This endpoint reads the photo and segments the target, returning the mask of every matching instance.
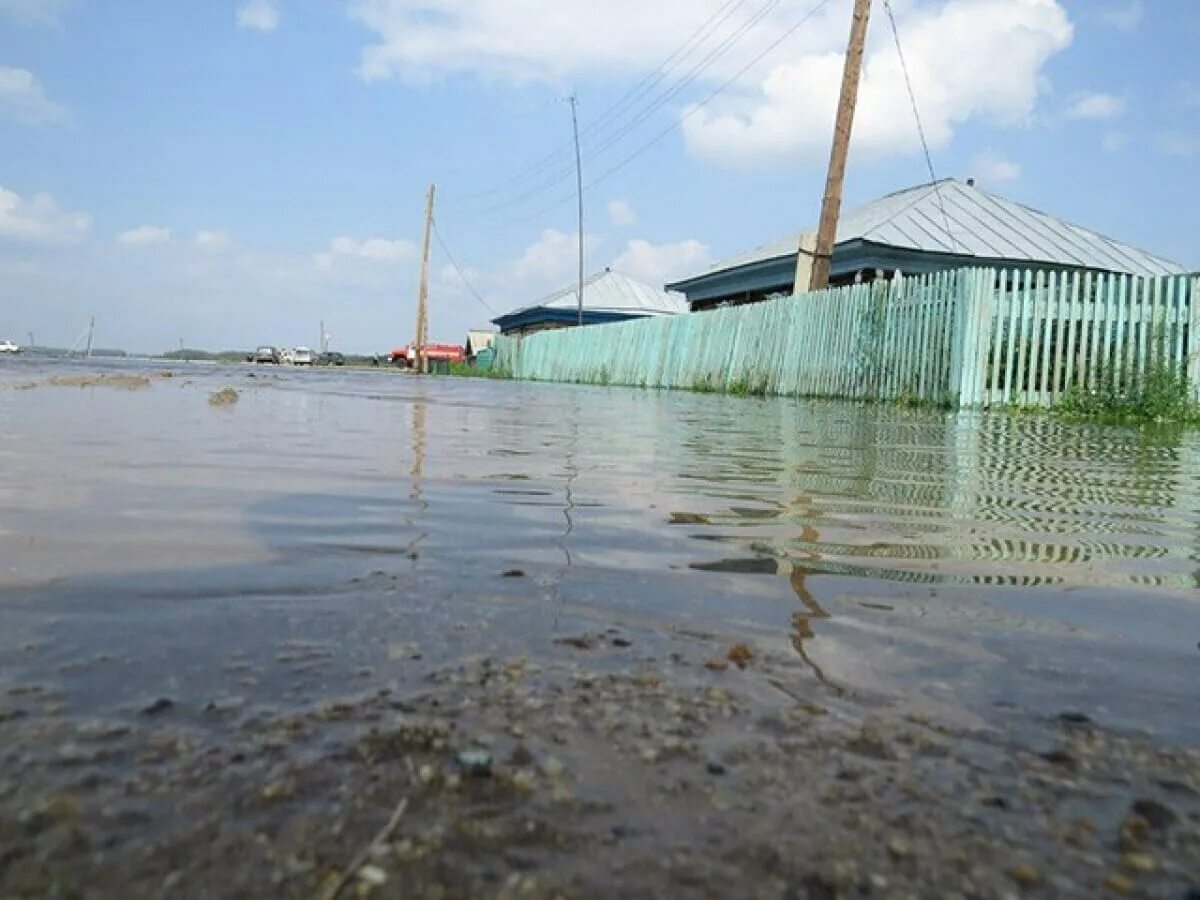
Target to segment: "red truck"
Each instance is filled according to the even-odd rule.
[[[432,343],[425,345],[425,356],[431,362],[461,363],[465,361],[465,352],[462,345]],[[415,349],[411,344],[394,349],[391,353],[391,360],[393,364],[409,368],[413,367],[415,362]]]

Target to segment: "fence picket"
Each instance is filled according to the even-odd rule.
[[[673,388],[738,386],[782,394],[872,399],[940,400],[947,397],[963,405],[1050,404],[1068,390],[1131,389],[1157,363],[1187,375],[1192,395],[1200,397],[1200,280],[1194,276],[1151,279],[1100,273],[964,269],[910,277],[877,275],[872,282],[709,312],[499,338],[496,364],[521,378]]]

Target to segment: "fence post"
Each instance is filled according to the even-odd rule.
[[[1189,301],[1188,358],[1188,380],[1193,401],[1200,402],[1200,275],[1191,280]]]
[[[992,330],[991,315],[996,273],[989,269],[976,269],[965,272],[960,289],[960,314],[957,319],[960,324],[956,343],[954,371],[958,374],[951,382],[958,390],[958,406],[978,406],[983,405],[987,356],[991,344]]]

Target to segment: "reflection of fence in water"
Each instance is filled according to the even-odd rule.
[[[726,480],[710,485],[707,495],[725,499],[730,505],[705,517],[711,527],[695,536],[734,550],[724,564],[746,566],[752,559],[806,567],[816,574],[848,575],[907,583],[1012,586],[1063,585],[1133,585],[1188,590],[1196,587],[1200,560],[1200,481],[1200,437],[1180,431],[1152,434],[1034,418],[967,413],[943,414],[824,403],[752,403],[745,415],[760,433],[753,445],[764,447],[753,476],[735,494],[725,490]],[[703,484],[721,462],[707,454],[688,452],[676,465]],[[737,496],[760,497],[755,506],[739,504]],[[726,450],[744,450],[736,441]]]

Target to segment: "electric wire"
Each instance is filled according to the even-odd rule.
[[[947,211],[941,193],[940,186],[935,171],[915,93],[902,47],[895,16],[890,0],[884,0],[884,7],[888,17],[904,79],[914,115],[916,124],[935,197],[944,221],[947,235],[950,239],[954,252],[959,249],[958,243],[954,236]]]
[[[437,226],[436,219],[431,222],[433,232],[437,243],[445,254],[451,265],[471,294],[486,310],[494,316],[499,314],[486,302],[467,277],[446,244]]]
[[[632,119],[602,140],[598,146],[589,148],[593,157],[606,152],[698,79],[702,74],[736,45],[756,26],[780,5],[783,0],[769,0],[682,76],[679,80],[652,99],[650,103],[634,115]],[[483,210],[485,214],[495,214],[511,207],[520,205],[569,177],[574,170],[573,163],[560,166],[539,182],[511,199],[497,203]],[[734,79],[740,78],[749,67],[745,67]],[[771,45],[771,50],[783,41],[778,41]]]
[[[728,0],[661,63],[581,129],[581,135],[585,140],[594,132],[611,119],[617,118],[625,109],[632,106],[666,78],[676,67],[689,57],[739,9],[750,0]],[[508,180],[507,184],[496,188],[463,195],[462,200],[469,200],[503,193],[536,177],[562,157],[568,156],[572,149],[572,143],[567,141],[530,166],[528,170]]]
[[[679,128],[690,118],[714,100],[827,7],[834,0],[821,0],[807,14],[784,32],[773,42],[699,102],[691,107],[677,119],[633,152],[595,178],[585,184],[585,192],[623,169]],[[511,220],[497,227],[506,227],[531,220],[555,209],[574,198],[574,193],[562,197],[550,204],[517,219]]]

